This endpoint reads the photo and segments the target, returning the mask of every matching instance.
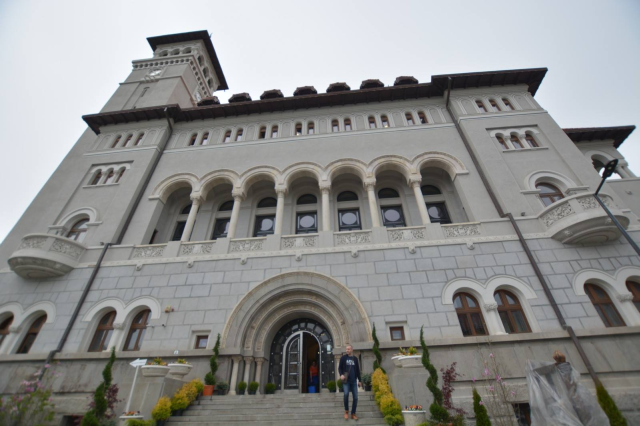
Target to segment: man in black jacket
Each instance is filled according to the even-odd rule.
[[[345,420],[349,420],[349,392],[353,392],[353,402],[351,414],[351,418],[354,420],[358,420],[356,413],[358,398],[358,386],[360,386],[361,379],[358,358],[353,355],[353,347],[350,345],[346,345],[346,354],[342,356],[339,362],[339,373],[343,384],[345,413],[344,416]]]

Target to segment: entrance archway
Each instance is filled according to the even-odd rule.
[[[319,392],[321,388],[326,388],[326,384],[334,378],[335,372],[333,339],[328,329],[318,321],[308,318],[301,318],[290,321],[277,331],[272,341],[269,362],[269,382],[275,384],[277,390],[307,393],[312,385],[310,373],[311,365],[315,360],[318,370],[318,383],[315,387],[315,392]]]

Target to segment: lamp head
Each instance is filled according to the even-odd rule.
[[[615,172],[617,165],[619,161],[618,159],[614,159],[605,165],[604,170],[602,176],[604,179],[608,178]]]

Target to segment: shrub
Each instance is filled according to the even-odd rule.
[[[327,383],[327,387],[331,393],[336,391],[336,382],[334,381],[330,381]]]
[[[247,383],[243,381],[241,381],[238,385],[238,389],[240,392],[244,392],[245,391],[247,387]]]
[[[248,386],[249,392],[254,393],[258,390],[259,387],[259,383],[254,381],[252,382],[250,382]]]
[[[216,384],[216,381],[214,376],[210,373],[210,372],[206,374],[204,380],[205,380],[205,384],[208,385],[212,386]]]
[[[399,415],[393,415],[385,416],[384,419],[388,426],[395,426],[402,425],[404,422],[402,414],[397,414]]]
[[[174,363],[178,364],[189,365],[191,364],[184,359],[177,359],[178,360]]]
[[[372,376],[371,374],[363,374],[361,378],[362,379],[362,383],[366,386],[371,386]]]
[[[627,424],[626,420],[622,415],[617,406],[602,384],[600,384],[596,387],[596,391],[599,404],[609,419],[611,426],[626,426]]]
[[[228,383],[224,381],[222,381],[217,384],[217,389],[221,390],[226,391],[229,387]]]
[[[195,386],[196,389],[198,394],[202,393],[204,389],[204,385],[200,379],[198,378],[196,378],[191,381],[191,383],[194,387]]]
[[[408,355],[412,356],[417,354],[418,352],[416,348],[412,346],[408,350]]]
[[[371,375],[372,383],[372,389],[374,393],[378,392],[378,389],[381,383],[387,383],[387,379],[386,374],[381,370],[383,369],[378,369],[374,371],[375,372]]]
[[[490,426],[491,422],[487,413],[486,407],[484,405],[479,394],[475,388],[473,388],[473,404],[476,422],[476,426]]]
[[[83,418],[81,426],[94,426],[100,424],[102,419],[109,419],[114,416],[113,409],[116,404],[120,402],[117,398],[118,389],[116,385],[112,385],[112,367],[116,359],[115,352],[115,348],[112,348],[110,357],[102,373],[103,380],[97,388],[93,396],[93,400],[90,405],[90,409]],[[107,413],[108,409],[112,412]]]
[[[393,395],[389,393],[382,397],[380,401],[380,409],[384,417],[391,415],[391,416],[400,415],[402,414],[402,408],[399,402]]]
[[[373,350],[374,355],[376,359],[373,363],[373,368],[374,372],[378,369],[379,369],[383,370],[381,371],[386,374],[386,372],[382,367],[381,365],[382,361],[382,356],[379,349],[379,341],[377,337],[376,332],[375,323],[373,326],[372,333],[372,337],[374,341]]]
[[[189,401],[189,403],[191,403],[196,399],[198,394],[197,387],[192,383],[187,383],[180,388],[179,392],[183,392],[185,394]]]
[[[343,390],[343,383],[341,379],[338,379],[336,384],[338,389],[341,391]]]
[[[216,380],[215,379],[215,375],[218,369],[217,359],[219,355],[220,341],[220,335],[218,332],[216,342],[213,349],[214,355],[210,359],[210,371],[205,377],[205,383],[208,385],[215,385]]]
[[[173,411],[182,410],[186,409],[189,405],[190,401],[185,393],[179,390],[179,391],[175,393],[173,397],[171,399],[171,410]]]
[[[274,394],[276,389],[276,385],[273,383],[267,383],[265,387],[265,393],[268,394]],[[335,384],[334,385],[335,387]],[[328,388],[328,385],[327,386]]]
[[[152,409],[151,414],[152,418],[157,421],[167,420],[171,415],[171,400],[167,397],[163,395],[158,401],[154,408]]]
[[[154,424],[155,424],[153,420],[146,420],[132,419],[128,419],[126,423],[127,426],[154,426]]]
[[[429,378],[427,379],[426,386],[432,394],[434,399],[429,408],[432,420],[443,423],[446,423],[449,419],[449,414],[446,408],[443,407],[443,395],[441,390],[437,386],[438,377],[436,369],[430,362],[430,355],[424,339],[423,327],[421,327],[420,336],[420,341],[423,352],[422,357],[422,364],[429,373]]]
[[[152,365],[165,366],[168,364],[161,359],[163,358],[157,357],[147,363],[147,365]]]

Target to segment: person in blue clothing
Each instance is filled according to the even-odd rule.
[[[349,392],[353,393],[353,403],[351,413],[351,419],[358,420],[356,413],[358,398],[358,388],[361,384],[361,380],[359,363],[357,357],[353,355],[353,347],[350,345],[346,345],[346,354],[342,356],[339,362],[339,373],[343,384],[344,398],[344,404],[345,412],[344,416],[345,420],[349,420]]]

